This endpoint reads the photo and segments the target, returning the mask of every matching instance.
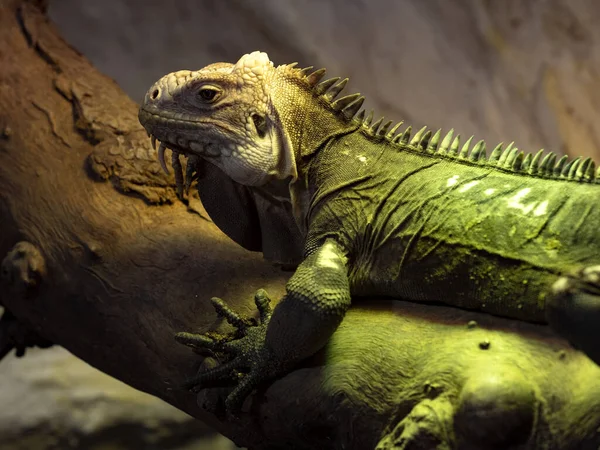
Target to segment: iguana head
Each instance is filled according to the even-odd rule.
[[[197,155],[212,162],[237,182],[247,185],[260,185],[274,178],[296,177],[295,164],[289,141],[282,129],[279,118],[271,100],[270,89],[276,70],[265,53],[255,52],[244,56],[236,64],[220,63],[212,64],[198,71],[178,71],[162,77],[148,90],[139,113],[140,121],[147,131],[163,144],[162,159],[165,146],[181,153]]]
[[[317,152],[329,138],[360,128],[360,121],[353,119],[365,99],[357,93],[334,100],[346,84],[347,79],[334,78],[321,81],[326,70],[296,69],[294,64],[275,67],[264,52],[254,52],[241,57],[237,63],[215,63],[197,71],[179,71],[164,76],[149,89],[139,112],[139,120],[152,138],[153,144],[160,140],[158,155],[163,169],[168,172],[164,161],[165,149],[171,148],[178,190],[182,191],[182,166],[178,159],[181,154],[189,156],[186,171],[186,183],[189,187],[193,173],[199,174],[198,189],[203,204],[215,224],[231,238],[247,249],[262,251],[266,258],[288,264],[302,256],[303,221],[306,216],[308,192],[303,183],[292,183],[303,176],[300,161]],[[213,164],[201,164],[202,159]]]
[[[169,148],[178,153],[198,156],[216,165],[235,181],[248,186],[263,185],[274,179],[296,178],[298,174],[297,156],[313,152],[327,138],[344,131],[364,100],[357,94],[345,97],[332,104],[331,100],[341,91],[347,80],[342,81],[337,89],[334,85],[338,78],[318,84],[325,71],[321,69],[309,75],[307,71],[294,68],[294,64],[275,67],[264,52],[254,52],[243,56],[235,64],[223,63],[212,64],[198,71],[179,71],[164,76],[149,89],[139,112],[139,120],[153,138],[161,142],[159,157],[164,169],[164,149]]]

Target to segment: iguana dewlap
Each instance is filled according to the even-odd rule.
[[[264,291],[257,296],[262,323],[251,327],[218,300],[214,301],[217,311],[244,329],[245,337],[225,343],[202,335],[180,334],[177,338],[186,344],[231,354],[231,361],[196,378],[195,384],[230,375],[232,370],[250,370],[228,397],[227,406],[235,409],[260,381],[281,375],[324,345],[342,319],[352,295],[397,297],[422,302],[438,302],[528,321],[549,322],[556,330],[597,362],[600,309],[600,178],[591,159],[558,157],[553,153],[526,154],[512,145],[497,145],[487,157],[484,142],[462,141],[452,130],[444,134],[423,128],[413,135],[410,126],[402,130],[361,110],[364,98],[358,94],[338,97],[347,81],[336,78],[322,81],[324,70],[296,69],[293,64],[275,67],[264,52],[245,54],[236,64],[216,63],[197,71],[180,71],[166,75],[149,88],[138,117],[154,141],[160,141],[159,157],[164,168],[165,148],[173,149],[173,164],[180,189],[183,183],[180,155],[189,156],[187,171],[188,184],[200,158],[214,164],[234,181],[281,204],[291,204],[286,213],[294,216],[299,228],[287,227],[291,240],[298,233],[305,246],[303,259],[289,282],[286,295],[271,313]],[[228,234],[239,235],[235,221],[215,221]]]

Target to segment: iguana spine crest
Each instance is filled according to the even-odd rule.
[[[441,129],[434,132],[425,126],[415,133],[411,140],[412,127],[408,126],[402,132],[398,132],[403,120],[392,127],[393,121],[383,122],[383,116],[373,123],[373,113],[372,109],[367,115],[365,109],[360,109],[366,98],[358,93],[347,95],[335,100],[348,83],[348,77],[340,81],[340,76],[321,81],[325,73],[324,67],[311,73],[313,66],[302,69],[294,69],[299,77],[309,85],[315,94],[325,100],[328,105],[346,121],[355,121],[360,125],[365,135],[372,139],[384,140],[402,149],[423,152],[433,155],[471,164],[484,165],[505,171],[561,180],[600,183],[600,166],[597,170],[593,159],[578,157],[569,161],[567,154],[558,159],[554,152],[545,153],[542,148],[534,154],[520,150],[511,143],[504,147],[504,143],[499,143],[492,151],[489,157],[486,156],[486,144],[482,139],[471,147],[474,136],[469,137],[460,149],[460,134],[454,135],[454,129],[449,130],[442,138]],[[287,66],[292,69],[295,63]]]

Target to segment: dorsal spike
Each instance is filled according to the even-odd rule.
[[[438,149],[438,153],[441,154],[446,154],[452,142],[454,133],[454,129],[451,129],[445,136],[442,141]]]
[[[540,162],[542,161],[542,156],[545,150],[541,149],[533,156],[531,163],[528,168],[528,172],[531,174],[537,174],[540,166]]]
[[[288,64],[287,63],[287,68],[291,69],[296,67],[298,64],[298,62],[293,62]]]
[[[427,128],[428,127],[424,126],[418,131],[415,134],[411,140],[409,145],[416,147],[420,141]]]
[[[595,180],[595,171],[596,165],[594,161],[590,158],[590,162],[586,170],[583,175],[583,178],[592,182]]]
[[[392,120],[391,120],[382,125],[381,127],[378,131],[378,136],[380,137],[384,137],[387,133],[393,122]]]
[[[394,136],[399,128],[404,122],[403,121],[399,121],[394,127],[393,126],[390,130],[386,135],[386,139],[391,140],[393,140]]]
[[[558,161],[554,167],[553,170],[553,175],[556,177],[560,177],[563,169],[568,159],[568,155],[563,155]]]
[[[300,69],[300,76],[307,76],[309,72],[310,73],[313,68],[313,66],[309,66],[302,69]]]
[[[449,156],[456,157],[458,154],[458,150],[460,143],[460,134],[458,134],[453,140],[449,150],[448,153]]]
[[[593,162],[591,158],[587,157],[580,163],[577,169],[575,176],[576,179],[580,180],[584,179],[589,182],[589,173],[588,175],[589,166],[594,163]]]
[[[378,131],[378,130],[381,125],[383,121],[383,117],[382,117],[375,122],[374,122],[372,126],[370,127],[369,132],[372,135],[376,135]]]
[[[428,143],[431,138],[432,134],[432,132],[431,130],[427,130],[417,145],[418,148],[423,150],[427,147]]]
[[[518,173],[521,169],[524,161],[524,152],[522,151],[518,151],[513,159],[512,170]]]
[[[310,86],[314,86],[321,81],[326,72],[326,68],[322,68],[315,71],[309,75],[307,77],[307,81]]]
[[[503,142],[501,142],[493,149],[488,160],[491,164],[496,164],[499,160],[503,150]]]
[[[361,107],[365,99],[363,96],[359,96],[359,97],[349,104],[344,108],[341,111],[344,117],[349,120],[352,119],[357,112]],[[362,121],[362,116],[361,119]]]
[[[592,160],[585,175],[585,177],[590,179],[590,181],[594,181],[596,173],[596,163]]]
[[[526,171],[530,173],[530,167],[533,160],[533,154],[531,153],[527,153],[524,158],[520,167],[519,170],[524,171]]]
[[[441,134],[441,129],[438,129],[434,135],[432,137],[427,146],[427,151],[433,153],[437,151],[438,146]]]
[[[325,93],[327,91],[336,83],[340,80],[340,77],[335,77],[331,78],[321,82],[315,86],[313,90],[317,95],[321,95]]]
[[[368,128],[369,128],[373,119],[374,115],[374,111],[371,109],[364,121],[363,123],[363,127]]]
[[[581,157],[577,157],[569,162],[564,168],[562,174],[564,176],[568,178],[569,179],[574,179],[577,169],[581,161]]]
[[[552,170],[556,156],[553,152],[549,152],[542,160],[539,167],[538,172],[543,175],[549,174]]]
[[[499,167],[503,167],[509,155],[510,155],[513,148],[514,142],[510,142],[501,154],[498,160],[497,165]]]
[[[485,159],[486,151],[486,146],[484,140],[480,140],[474,147],[472,151],[471,152],[469,159],[472,161],[478,161],[481,159]]]
[[[551,157],[549,161],[549,166],[547,170],[546,175],[551,176],[553,175],[553,171],[555,166],[556,161],[558,157],[555,153],[552,153]]]
[[[567,160],[567,161],[562,168],[560,173],[560,177],[563,178],[568,178],[569,172],[572,166],[573,166],[574,160]]]
[[[511,142],[510,151],[505,159],[504,163],[502,167],[506,168],[507,169],[513,169],[515,160],[517,157],[520,151],[517,147],[512,147],[512,143]]]
[[[358,93],[354,94],[351,94],[340,98],[333,102],[331,106],[334,110],[339,111],[343,109],[356,100],[362,96]]]
[[[369,130],[369,133],[375,136],[379,130],[379,128],[383,122],[383,117],[381,117],[376,121],[375,121]]]
[[[345,78],[338,83],[327,91],[327,92],[323,94],[323,97],[330,101],[332,101],[344,88],[350,79],[346,78]]]
[[[366,112],[363,108],[356,116],[355,119],[357,121],[362,125],[362,124],[364,121],[365,116]]]
[[[462,159],[466,159],[468,157],[469,151],[470,146],[474,136],[470,136],[467,141],[466,141],[462,147],[458,156],[458,157]]]
[[[404,131],[404,132],[398,135],[394,140],[394,142],[400,143],[405,145],[408,144],[412,131],[412,126],[408,126]]]

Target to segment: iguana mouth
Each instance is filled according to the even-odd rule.
[[[170,132],[166,133],[160,129],[172,127],[173,122],[181,124],[180,128],[184,131],[190,131],[192,125],[198,125],[198,122],[182,120],[167,116],[163,116],[146,110],[142,108],[139,114],[140,120],[152,141],[152,145],[156,150],[156,141],[160,142],[159,151],[159,157],[161,161],[161,166],[168,174],[164,161],[164,150],[169,149],[176,151],[182,154],[196,154],[209,157],[221,156],[230,156],[230,149],[225,146],[219,146],[208,142],[195,139],[186,138],[176,133]],[[225,128],[213,122],[210,122],[211,127]],[[224,132],[230,131],[225,129]]]
[[[203,142],[193,139],[187,139],[176,134],[161,133],[160,128],[166,126],[166,120],[173,120],[143,109],[140,112],[140,118],[144,119],[143,123],[153,148],[157,151],[159,164],[164,172],[169,176],[170,172],[165,157],[166,150],[172,150],[171,161],[178,195],[182,196],[185,191],[186,196],[192,183],[197,176],[197,168],[202,158],[208,159],[214,157],[231,155],[233,149],[208,142]],[[185,165],[185,175],[180,156],[184,157],[187,161]],[[192,123],[194,121],[182,121]]]
[[[186,196],[192,183],[197,178],[198,172],[198,167],[201,157],[185,147],[165,140],[160,140],[153,134],[147,131],[148,136],[151,140],[152,147],[158,152],[158,161],[163,171],[168,175],[170,174],[165,158],[165,151],[169,148],[172,152],[171,161],[171,165],[174,171],[174,175],[177,193],[180,199],[185,191]],[[180,156],[184,157],[186,161],[185,170],[184,176],[183,166],[181,162]]]

